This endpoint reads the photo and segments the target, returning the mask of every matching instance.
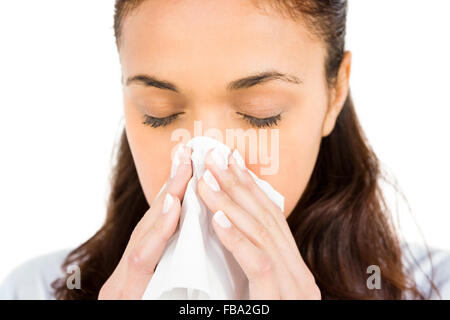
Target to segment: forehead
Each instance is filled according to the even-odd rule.
[[[220,78],[232,78],[247,72],[252,73],[259,70],[275,68],[280,71],[295,72],[300,75],[305,75],[312,69],[323,63],[322,43],[310,36],[309,32],[301,23],[282,17],[274,12],[260,11],[248,0],[189,0],[181,1],[159,0],[147,0],[126,18],[123,24],[120,55],[124,75],[146,72],[168,77],[175,76],[180,77],[195,74],[206,81],[213,82],[220,72]]]

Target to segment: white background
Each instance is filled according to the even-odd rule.
[[[113,37],[113,1],[80,0],[76,1],[46,0],[0,1],[0,280],[15,266],[35,256],[60,249],[76,247],[93,235],[103,223],[114,146],[123,125],[120,67]],[[449,132],[450,104],[449,100],[450,80],[449,1],[373,0],[351,1],[349,5],[347,49],[353,52],[351,88],[359,117],[371,143],[384,165],[397,179],[412,209],[411,213],[402,205],[399,211],[404,234],[409,241],[422,242],[417,224],[431,246],[450,249],[450,214],[449,191],[450,171]]]

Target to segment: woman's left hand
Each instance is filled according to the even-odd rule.
[[[245,273],[249,281],[249,299],[321,299],[321,294],[313,276],[303,260],[294,239],[283,213],[277,205],[271,201],[255,182],[247,170],[240,167],[234,157],[230,154],[228,168],[225,163],[220,163],[220,157],[214,157],[214,151],[207,154],[205,161],[207,171],[198,183],[198,191],[200,196],[209,209],[214,212],[213,227],[222,244],[231,252]]]

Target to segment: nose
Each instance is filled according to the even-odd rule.
[[[232,129],[235,125],[233,122],[232,110],[228,107],[219,105],[213,106],[206,106],[200,107],[199,105],[193,113],[193,136],[208,136],[212,138],[216,139],[222,142],[222,143],[226,143],[226,134],[227,130]]]

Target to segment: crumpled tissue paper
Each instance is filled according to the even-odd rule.
[[[190,300],[203,299],[231,300],[240,299],[248,299],[248,280],[242,269],[231,254],[221,243],[215,233],[211,221],[213,214],[205,205],[197,194],[197,183],[205,171],[204,160],[206,154],[211,148],[216,148],[228,164],[228,156],[231,151],[229,147],[217,140],[206,136],[197,136],[190,140],[186,145],[192,148],[192,158],[193,174],[189,182],[182,202],[180,220],[175,232],[169,240],[165,250],[143,295],[143,300],[164,299]],[[258,178],[254,173],[249,170],[256,183],[279,208],[284,211],[284,197],[271,187],[269,183]],[[235,149],[233,156],[241,167],[245,167],[245,162]],[[179,162],[179,158],[182,148],[179,148],[174,156],[173,162],[175,167]]]

